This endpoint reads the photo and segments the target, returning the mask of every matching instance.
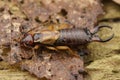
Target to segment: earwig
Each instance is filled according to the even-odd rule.
[[[73,46],[77,47],[76,46],[88,44],[88,43],[96,41],[99,42],[106,42],[110,40],[114,37],[114,34],[113,34],[109,37],[105,39],[104,40],[100,38],[97,34],[97,32],[98,32],[100,28],[104,28],[104,27],[112,29],[112,27],[108,26],[98,26],[92,29],[84,28],[83,29],[79,28],[68,28],[57,30],[45,30],[37,32],[29,33],[31,32],[26,33],[22,38],[21,40],[20,38],[20,42],[22,46],[34,49],[38,49],[38,44],[40,48],[40,46],[44,46],[49,49],[52,50],[58,51],[59,50],[66,50],[70,52],[68,53],[75,56],[76,57],[80,57],[76,54],[75,53],[77,52],[72,50],[71,51],[70,46],[74,47]]]
[[[31,34],[27,34],[22,38],[20,42],[25,45],[29,45],[28,46],[32,45],[36,43],[48,45],[63,46],[77,46],[86,44],[92,42],[96,41],[99,42],[106,42],[110,40],[114,37],[114,34],[113,34],[108,38],[104,40],[102,39],[97,35],[96,34],[99,30],[99,29],[104,27],[112,29],[112,27],[108,26],[97,26],[99,27],[95,27],[95,28],[90,30],[87,28],[79,29],[81,28],[71,28],[58,30],[54,31],[48,30],[45,31],[45,30],[38,33]]]

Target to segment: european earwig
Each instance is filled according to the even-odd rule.
[[[64,49],[68,49],[69,51],[71,50],[67,47],[67,48],[65,46],[77,46],[86,44],[94,41],[101,42],[106,42],[112,39],[114,35],[113,33],[109,38],[108,38],[104,40],[102,39],[97,35],[96,34],[99,30],[99,29],[104,27],[112,29],[112,27],[108,26],[97,26],[99,27],[95,27],[95,28],[90,30],[87,28],[79,29],[81,28],[70,28],[58,30],[46,30],[30,34],[31,33],[28,33],[25,35],[24,36],[21,40],[20,43],[24,45],[25,46],[31,46],[37,44],[45,45],[50,46],[56,46],[57,49]],[[52,48],[51,48],[49,49],[54,49]],[[61,47],[59,46],[63,46]],[[63,47],[64,46],[64,48]]]

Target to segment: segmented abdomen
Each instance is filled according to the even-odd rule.
[[[72,29],[67,29],[59,30],[60,34],[60,35],[56,42],[54,43],[57,45],[80,45],[88,43],[90,40],[90,36],[87,34],[85,29],[75,28],[70,28]]]

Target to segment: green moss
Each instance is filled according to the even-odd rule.
[[[98,60],[95,61],[88,66],[86,68],[92,79],[93,80],[115,80],[120,79],[120,76],[117,75],[120,75],[120,55],[115,55],[111,57]]]
[[[104,18],[101,19],[104,19],[117,18],[119,17],[120,19],[120,5],[116,5],[118,4],[112,2],[112,0],[105,0],[104,2],[103,0],[104,6],[105,7],[103,7],[105,11],[105,13]]]
[[[104,38],[109,36],[111,32],[113,32],[115,36],[114,37],[111,41],[104,43],[100,43],[94,42],[90,44],[89,44],[88,48],[91,52],[91,53],[86,59],[87,62],[94,61],[90,63],[88,63],[90,64],[86,66],[86,68],[88,72],[91,79],[92,80],[120,80],[120,75],[119,77],[120,73],[120,25],[119,21],[117,22],[103,22],[99,24],[102,25],[108,25],[112,27],[113,28],[112,31],[108,30],[100,30],[99,35],[103,37]],[[117,4],[110,2],[112,1],[108,2],[109,1],[105,2],[105,9],[107,13],[101,20],[103,19],[107,19],[116,18],[120,17],[120,6],[117,5]]]

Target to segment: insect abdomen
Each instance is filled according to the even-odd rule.
[[[89,34],[88,36],[84,29],[74,28],[71,29],[67,29],[59,30],[60,35],[56,42],[54,43],[57,45],[80,45],[88,43],[90,40]]]

